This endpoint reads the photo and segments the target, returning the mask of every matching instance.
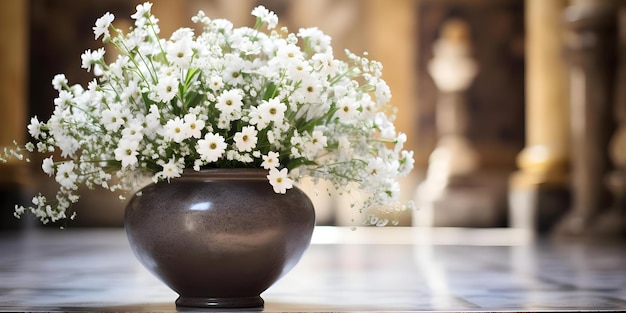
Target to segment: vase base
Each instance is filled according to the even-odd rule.
[[[262,308],[264,304],[264,300],[260,296],[246,297],[233,298],[191,297],[186,297],[180,296],[175,302],[177,306],[189,307],[204,308]]]

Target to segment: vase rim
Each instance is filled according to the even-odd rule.
[[[209,180],[213,179],[226,180],[267,180],[268,170],[260,168],[214,168],[210,169],[202,169],[198,171],[191,169],[185,169],[181,177],[175,178],[177,180]]]

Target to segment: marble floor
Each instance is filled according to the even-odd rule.
[[[262,295],[265,301],[264,311],[576,311],[626,311],[626,245],[622,242],[594,242],[539,240],[523,232],[510,229],[392,228],[360,228],[354,231],[348,228],[318,227],[315,231],[312,244],[296,267]],[[31,231],[0,232],[0,311],[190,311],[172,304],[177,296],[142,267],[132,254],[122,229],[36,229]]]

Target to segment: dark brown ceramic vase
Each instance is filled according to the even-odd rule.
[[[266,177],[268,171],[260,169],[216,169],[199,172],[186,172],[182,177],[166,182],[148,185],[129,201],[125,214],[125,228],[131,246],[136,256],[144,266],[180,295],[176,302],[177,306],[226,308],[259,307],[264,305],[260,295],[296,264],[310,243],[315,217],[313,206],[306,194],[296,187],[288,190],[286,194],[275,194]]]

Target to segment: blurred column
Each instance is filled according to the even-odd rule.
[[[27,16],[28,2],[20,0],[6,0],[0,2],[0,148],[13,146],[14,139],[21,144],[25,143],[26,128],[28,63],[27,58],[29,54],[27,45],[28,39],[28,21]],[[26,185],[28,181],[27,163],[13,159],[5,164],[0,162],[0,229],[9,224],[15,224],[12,216],[13,204],[18,200],[22,187]]]
[[[562,17],[565,0],[528,0],[525,2],[526,16],[526,146],[518,156],[519,171],[512,175],[509,182],[509,223],[511,227],[528,229],[542,232],[550,230],[556,222],[569,208],[568,172],[569,148],[569,124],[566,86],[566,67],[562,56],[563,52],[562,37],[563,32]]]
[[[27,2],[19,0],[0,1],[0,128],[0,147],[13,147],[13,141],[17,140],[20,144],[24,144],[26,129],[27,96],[26,87],[28,71],[27,60],[28,53],[27,46],[28,35],[27,14]],[[12,160],[7,164],[0,165],[4,173],[0,177],[0,181],[15,181],[14,172],[9,175],[4,174],[23,163]]]
[[[608,174],[607,179],[608,186],[613,196],[613,201],[608,212],[601,219],[600,228],[609,234],[617,234],[626,235],[626,88],[621,88],[618,86],[626,86],[626,4],[619,9],[618,22],[618,42],[619,46],[618,51],[617,73],[615,87],[616,85],[615,118],[617,125],[616,130],[612,136],[609,145],[609,156],[615,168]]]
[[[467,137],[468,123],[468,114],[464,94],[476,76],[478,69],[478,65],[471,55],[471,49],[469,27],[463,20],[453,19],[446,22],[442,28],[442,37],[434,43],[434,57],[428,65],[428,69],[439,91],[436,112],[436,120],[438,139],[437,146],[430,158],[429,165],[429,176],[433,167],[441,175],[443,169],[448,177],[471,174],[478,168],[478,156]]]
[[[565,39],[567,58],[569,65],[572,148],[572,208],[559,227],[559,233],[570,234],[585,234],[593,232],[592,227],[596,220],[611,203],[610,196],[605,179],[611,166],[608,154],[609,141],[614,128],[613,114],[616,50],[616,27],[617,15],[613,1],[574,0],[564,13],[565,24],[567,31]]]
[[[440,39],[434,43],[434,57],[428,65],[428,70],[439,90],[436,109],[437,143],[435,150],[430,154],[426,179],[418,186],[416,195],[418,210],[413,217],[414,225],[423,226],[488,227],[500,226],[504,209],[501,199],[503,198],[502,183],[494,185],[495,179],[485,171],[479,171],[479,157],[468,136],[469,118],[465,93],[472,83],[478,71],[478,65],[471,55],[470,29],[467,23],[460,19],[450,19],[443,24]]]

